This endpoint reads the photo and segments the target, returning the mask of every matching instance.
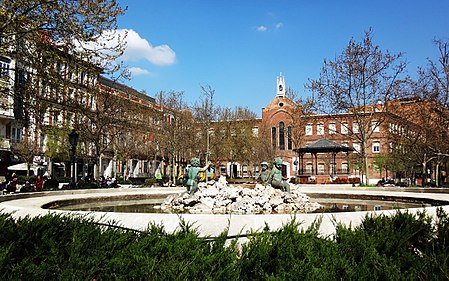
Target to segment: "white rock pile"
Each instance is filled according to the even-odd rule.
[[[176,195],[170,195],[161,205],[162,210],[187,212],[192,213],[207,213],[226,214],[230,213],[237,214],[279,213],[302,212],[311,212],[318,209],[322,206],[315,202],[310,202],[309,196],[300,192],[298,186],[291,184],[291,192],[283,192],[270,186],[265,186],[258,184],[253,188],[249,188],[238,186],[230,186],[222,184],[218,182],[209,182],[208,184],[202,183],[199,184],[199,190],[194,194],[190,196],[187,192]]]

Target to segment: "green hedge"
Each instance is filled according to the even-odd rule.
[[[200,238],[192,226],[182,222],[177,233],[169,234],[162,227],[153,225],[143,232],[139,232],[97,224],[90,219],[78,217],[63,217],[48,215],[37,218],[14,219],[6,214],[0,214],[0,280],[7,280],[292,280],[447,280],[449,276],[449,219],[447,214],[440,210],[435,221],[425,214],[399,213],[391,217],[384,216],[366,217],[361,225],[353,229],[338,225],[336,233],[333,237],[321,237],[318,232],[319,222],[301,232],[299,223],[294,220],[279,230],[273,231],[267,228],[260,232],[251,234],[247,243],[240,245],[234,239],[226,244],[226,232],[216,238]]]

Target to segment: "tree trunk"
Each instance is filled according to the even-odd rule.
[[[95,165],[94,178],[98,181],[99,181],[101,177],[100,174],[100,167],[102,163],[102,159],[101,155],[100,155],[97,160],[97,165]]]
[[[363,172],[365,175],[365,184],[367,185],[369,184],[368,167],[368,159],[366,151],[366,142],[367,141],[363,140],[362,145],[362,150],[363,168]]]
[[[123,169],[124,175],[124,180],[128,180],[129,176],[129,159],[123,161],[124,163],[124,171]]]
[[[426,173],[426,161],[423,161],[422,166],[423,166],[422,175],[422,187],[424,187],[425,180],[426,176],[425,177]]]
[[[51,178],[53,174],[53,166],[52,162],[53,162],[51,158],[50,157],[48,158],[47,173],[49,178]]]
[[[176,179],[175,164],[175,158],[173,155],[172,160],[172,184],[176,185]],[[174,156],[174,153],[173,154]]]

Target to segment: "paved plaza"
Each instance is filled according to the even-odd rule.
[[[43,209],[41,206],[55,201],[103,197],[138,195],[148,195],[175,194],[185,192],[184,188],[177,187],[127,188],[123,187],[112,189],[76,190],[66,190],[24,194],[18,194],[4,195],[0,197],[0,209],[5,213],[11,213],[13,217],[38,216],[50,213],[57,214],[78,214],[92,217],[100,222],[117,222],[124,227],[140,230],[144,230],[151,224],[163,225],[167,232],[178,231],[181,220],[194,225],[201,236],[208,236],[215,237],[228,228],[230,235],[246,234],[251,231],[261,230],[267,224],[272,229],[276,229],[289,222],[294,218],[305,228],[312,224],[317,218],[321,218],[322,222],[319,230],[322,235],[332,235],[335,231],[336,222],[354,226],[359,225],[367,213],[386,214],[393,214],[395,210],[372,211],[366,212],[350,212],[315,214],[263,214],[251,215],[229,214],[225,215],[211,214],[125,213],[103,212],[71,211],[50,209]],[[444,189],[404,188],[395,187],[387,188],[370,188],[354,187],[343,185],[301,185],[300,190],[305,193],[324,194],[338,194],[368,196],[386,196],[396,198],[413,198],[427,200],[447,201],[442,207],[445,211],[449,213],[449,192]],[[435,216],[437,207],[407,209],[413,213],[425,209],[429,215]]]

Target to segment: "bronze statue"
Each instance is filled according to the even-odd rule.
[[[264,161],[264,162],[261,163],[261,171],[257,178],[257,182],[261,183],[263,185],[267,185],[269,184],[270,172],[268,163]]]
[[[272,187],[281,189],[283,191],[290,192],[290,186],[288,182],[286,181],[287,179],[282,177],[282,162],[283,162],[281,158],[276,158],[273,164],[273,167],[269,176],[269,183],[270,183]]]
[[[191,161],[190,166],[187,170],[187,178],[188,176],[187,185],[187,190],[191,196],[193,194],[198,190],[198,179],[199,181],[198,173],[204,171],[206,171],[210,165],[210,163],[201,169],[200,164],[200,160],[197,158],[192,158]]]

